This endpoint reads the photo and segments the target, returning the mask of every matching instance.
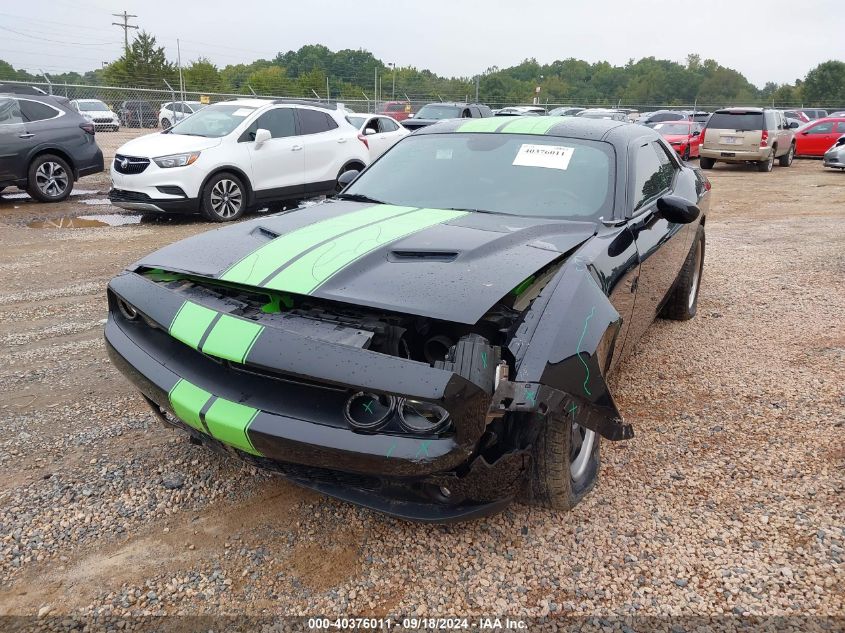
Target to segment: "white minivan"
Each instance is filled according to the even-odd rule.
[[[346,170],[362,170],[370,161],[369,148],[359,138],[358,131],[346,119],[347,111],[309,102],[288,100],[237,99],[207,106],[165,131],[137,138],[119,147],[111,167],[112,188],[109,197],[112,204],[126,209],[183,213],[201,213],[210,220],[220,222],[234,220],[251,208],[265,207],[279,202],[336,193],[338,176]]]

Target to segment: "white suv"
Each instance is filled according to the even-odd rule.
[[[168,129],[175,123],[179,122],[206,106],[198,101],[178,101],[176,102],[169,102],[162,104],[158,117],[161,129]]]
[[[358,137],[358,132],[345,118],[347,111],[305,102],[282,100],[238,99],[207,106],[166,131],[137,138],[119,148],[111,167],[112,188],[109,197],[113,205],[132,210],[204,214],[207,219],[220,222],[234,220],[250,208],[258,208],[283,201],[334,193],[338,190],[337,177],[347,170],[362,170],[370,161],[368,148]]]

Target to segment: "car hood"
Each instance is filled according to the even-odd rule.
[[[211,138],[158,132],[139,137],[126,143],[119,148],[117,153],[131,156],[150,157],[155,157],[184,152],[199,151],[217,146],[221,143],[221,138]]]
[[[166,247],[140,260],[132,269],[147,268],[184,273],[240,284],[398,312],[469,324],[476,323],[495,303],[540,269],[569,253],[595,233],[595,223],[358,203],[347,201],[331,201],[281,214],[270,215],[198,235]]]

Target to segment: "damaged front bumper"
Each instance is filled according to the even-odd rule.
[[[478,372],[463,373],[344,344],[313,338],[279,327],[263,326],[242,349],[236,340],[239,328],[258,328],[255,321],[228,316],[216,305],[198,307],[179,293],[132,272],[114,278],[109,285],[109,316],[105,330],[107,349],[114,365],[134,383],[163,422],[187,431],[194,440],[320,492],[409,520],[439,522],[471,519],[499,511],[522,493],[530,470],[532,439],[550,411],[579,412],[579,423],[611,439],[626,439],[632,435],[616,413],[538,383],[510,382],[504,378],[493,384],[493,365],[488,380],[478,378]],[[450,425],[434,434],[399,432],[393,427],[368,432],[353,428],[346,415],[349,398],[361,392],[431,403],[448,412]],[[180,331],[178,324],[186,309],[196,310],[195,322],[207,313],[209,324],[202,336]],[[227,317],[230,339],[214,340],[217,324]]]

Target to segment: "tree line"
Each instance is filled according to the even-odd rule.
[[[845,107],[845,62],[833,60],[822,63],[791,84],[766,83],[761,89],[751,83],[741,73],[695,54],[688,55],[684,63],[647,57],[618,66],[569,58],[542,65],[532,58],[509,68],[490,67],[477,77],[443,77],[427,70],[410,66],[393,69],[366,50],[331,50],[322,45],[306,45],[296,51],[280,52],[271,60],[260,59],[247,64],[235,64],[219,68],[204,57],[196,60],[181,69],[185,91],[286,96],[315,96],[336,99],[356,99],[391,98],[421,100],[474,98],[477,90],[481,101],[493,104],[531,103],[538,86],[540,103],[596,105],[634,104],[689,105],[771,104]],[[82,73],[70,72],[50,76],[52,83],[59,83],[165,89],[165,80],[175,87],[179,85],[179,73],[153,35],[141,31],[120,58],[102,68]],[[0,79],[43,81],[41,77],[16,69],[0,59]]]

